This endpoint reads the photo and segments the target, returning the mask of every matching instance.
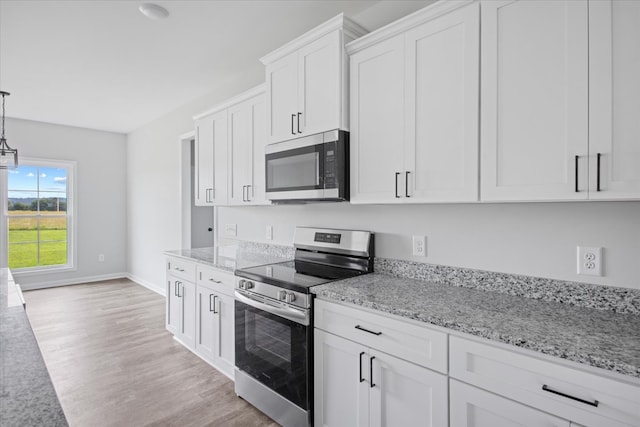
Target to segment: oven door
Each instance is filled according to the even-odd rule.
[[[310,359],[312,327],[286,318],[266,310],[259,308],[262,303],[236,291],[235,312],[235,366],[304,410],[310,409]]]
[[[325,184],[324,180],[325,156],[322,134],[270,145],[266,147],[265,165],[266,173],[266,195],[269,200],[321,199],[325,197],[324,190]]]

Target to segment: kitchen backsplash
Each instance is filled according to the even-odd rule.
[[[375,258],[374,272],[401,277],[501,293],[535,299],[557,302],[579,306],[628,314],[640,315],[640,290],[549,279],[528,276],[461,268],[385,258]]]

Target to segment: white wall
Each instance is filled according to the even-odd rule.
[[[211,93],[127,135],[127,214],[128,218],[127,234],[128,271],[134,280],[160,292],[164,290],[164,250],[181,249],[181,153],[179,136],[194,129],[193,116],[210,108],[227,99],[261,83],[264,79],[264,71],[257,63],[256,67],[237,74],[232,81],[220,82]]]
[[[72,160],[77,162],[76,178],[77,182],[76,192],[77,210],[75,218],[77,222],[77,267],[75,271],[38,273],[14,273],[17,282],[26,289],[51,285],[78,283],[115,277],[126,276],[126,216],[125,135],[18,119],[6,118],[6,132],[10,145],[18,149],[20,157],[26,157],[62,160]],[[105,262],[98,262],[98,254],[105,254]]]
[[[227,223],[237,224],[237,239],[265,241],[266,225],[273,225],[273,243],[292,245],[294,225],[370,230],[376,232],[376,255],[384,258],[403,259],[460,267],[640,289],[640,202],[576,202],[570,203],[453,204],[397,206],[385,205],[352,205],[347,203],[253,207],[219,208],[218,226],[222,231]],[[576,245],[604,247],[604,277],[580,276],[576,274]],[[423,258],[411,256],[411,235],[427,235],[427,256]]]
[[[238,239],[265,241],[265,225],[274,225],[274,243],[292,244],[293,224],[365,229],[377,232],[377,256],[400,259],[412,259],[432,263],[640,289],[640,202],[598,202],[590,203],[466,204],[458,205],[384,206],[357,206],[346,204],[228,208],[220,208],[217,222],[220,229],[226,223],[238,224]],[[221,82],[206,96],[130,134],[127,145],[128,167],[128,271],[138,280],[161,291],[164,282],[163,251],[180,248],[180,199],[179,186],[180,166],[178,136],[193,129],[191,116],[263,81],[263,69],[257,61],[255,67],[240,72],[233,81]],[[353,18],[371,31],[424,6],[429,2],[390,2],[378,4]],[[576,276],[576,246],[580,245],[604,246],[605,277]],[[427,257],[419,259],[411,256],[410,237],[413,233],[427,235]]]

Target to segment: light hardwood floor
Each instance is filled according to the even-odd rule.
[[[24,292],[27,313],[70,426],[277,426],[272,420],[235,395],[233,382],[176,342],[165,328],[165,299],[153,292],[128,280],[124,279]]]

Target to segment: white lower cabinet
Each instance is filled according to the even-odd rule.
[[[167,257],[166,322],[166,328],[184,345],[225,375],[233,379],[234,375],[235,350],[234,327],[234,277],[232,273],[205,266],[178,257]]]
[[[197,287],[196,330],[195,350],[197,354],[231,378],[233,378],[234,364],[234,298],[217,291],[211,287],[199,285]]]
[[[479,393],[463,392],[456,398],[452,380],[451,417],[453,426],[484,426],[501,424],[462,422],[455,423],[454,408],[466,408],[470,418],[491,416],[483,413],[476,416],[469,407],[482,405],[486,402],[497,402],[497,397],[488,398],[498,394],[506,398],[503,403],[487,403],[489,411],[493,410],[508,418],[519,410],[512,401],[520,402],[528,410],[532,408],[565,420],[565,424],[549,424],[545,422],[526,421],[521,424],[536,426],[559,425],[582,425],[588,427],[619,427],[640,425],[640,386],[614,378],[605,373],[595,373],[590,370],[571,367],[554,360],[515,348],[511,349],[499,344],[492,345],[451,335],[449,342],[450,357],[449,374],[452,379],[461,381],[484,390],[487,396],[479,397]],[[479,403],[464,404],[472,395]],[[516,408],[512,414],[510,407]],[[540,419],[547,420],[547,416]]]
[[[340,305],[316,300],[316,317],[314,333],[314,421],[316,426],[448,426],[448,391],[447,376],[400,358],[399,354],[416,355],[407,349],[426,346],[433,357],[421,357],[422,363],[438,365],[439,353],[446,355],[446,338],[442,346],[438,337],[428,335],[412,338],[414,325]],[[382,348],[392,353],[394,346],[389,345],[392,340],[397,340],[398,354],[389,354],[378,349]],[[402,324],[409,335],[392,336],[394,331],[402,331]],[[360,334],[362,339],[354,342],[351,330]],[[354,327],[352,321],[359,321]]]
[[[314,340],[316,359],[314,365],[315,426],[447,426],[447,377],[443,375],[405,361],[396,357],[366,347],[358,343],[316,329]]]
[[[193,348],[195,343],[195,284],[191,282],[186,281],[180,277],[169,274],[167,277],[167,320],[166,325],[168,330],[173,333],[176,338],[189,348]]]
[[[513,427],[528,426],[551,427],[570,427],[570,422],[486,391],[455,380],[450,380],[450,412],[451,427]]]
[[[352,305],[315,299],[314,306],[314,421],[316,426],[369,426],[500,427],[521,426],[544,427],[623,427],[640,426],[640,383],[634,379],[588,366],[584,366],[516,347],[458,333],[449,334],[443,329]]]

